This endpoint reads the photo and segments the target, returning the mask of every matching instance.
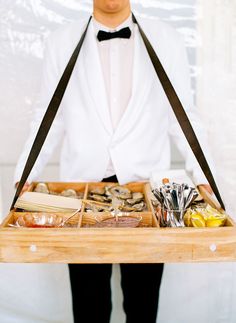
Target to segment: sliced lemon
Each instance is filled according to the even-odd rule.
[[[219,227],[224,226],[226,219],[227,218],[218,218],[216,217],[214,218],[211,217],[207,219],[206,224],[207,227]]]
[[[192,211],[190,209],[185,213],[184,218],[184,222],[185,226],[190,227],[192,227],[193,226],[191,221]]]
[[[191,220],[193,227],[205,227],[206,225],[204,218],[200,213],[194,213],[193,215],[192,213]]]

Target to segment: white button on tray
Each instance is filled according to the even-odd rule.
[[[33,244],[32,245],[31,244],[29,248],[31,252],[36,252],[37,250],[37,246]]]
[[[215,244],[211,244],[210,247],[209,247],[212,252],[215,252],[217,250],[217,246]]]

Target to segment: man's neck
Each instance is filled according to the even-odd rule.
[[[123,10],[117,13],[109,13],[103,12],[95,8],[94,9],[93,15],[96,20],[103,25],[110,28],[115,28],[121,24],[130,16],[131,12],[131,11],[130,7],[128,7]]]

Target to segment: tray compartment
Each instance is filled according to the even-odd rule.
[[[144,200],[146,204],[146,210],[142,210],[145,211],[152,211],[148,202],[148,199],[146,190],[145,183],[139,182],[141,183],[130,183],[126,185],[122,185],[122,187],[128,188],[131,192],[140,192],[144,194]],[[115,183],[112,183],[103,182],[99,183],[89,183],[88,186],[88,190],[87,195],[85,198],[89,200],[91,200],[89,197],[89,193],[93,190],[97,188],[103,188],[109,186],[115,186],[119,184]]]
[[[126,185],[121,185],[131,190],[131,192],[140,192],[144,194],[144,201],[147,207],[141,212],[127,212],[133,215],[142,216],[142,219],[138,227],[138,228],[143,227],[159,227],[158,222],[155,215],[154,210],[150,202],[149,196],[150,192],[149,191],[149,187],[146,183],[138,182],[139,183],[133,182],[135,183],[130,183]],[[108,212],[98,212],[100,213],[92,212],[83,212],[82,216],[82,220],[81,227],[86,228],[92,227],[92,226],[96,225],[96,218],[95,220],[96,215],[105,216],[103,217],[108,217],[110,213]],[[99,182],[99,183],[94,182],[88,184],[87,193],[85,197],[86,200],[89,200],[89,193],[93,190],[97,188],[103,188],[107,186],[112,186],[119,185],[116,183]],[[102,229],[101,227],[97,229]],[[85,210],[85,203],[84,208]]]
[[[94,226],[94,224],[96,228],[96,216],[98,216],[98,215],[105,219],[106,217],[110,217],[110,213],[108,212],[101,212],[93,213],[88,212],[82,214],[82,222],[81,227],[84,228],[89,228]],[[138,227],[136,228],[151,227],[156,227],[156,222],[154,222],[153,218],[153,214],[150,212],[133,212],[129,214],[131,215],[138,216],[142,216],[142,219]],[[104,229],[100,227],[96,229]]]
[[[13,211],[9,214],[11,215],[5,219],[5,221],[1,224],[1,228],[11,228],[9,225],[10,224],[14,225],[16,222],[18,218],[18,217],[23,216],[26,214],[31,213],[31,212],[22,212]],[[57,229],[66,229],[72,227],[78,227],[81,222],[82,213],[81,212],[77,212],[79,213],[72,217],[74,218],[69,219],[67,223],[68,225],[64,227],[54,228]],[[60,216],[61,218],[62,216],[65,221],[70,215],[70,213],[53,213],[55,212],[51,213]],[[23,228],[26,229],[33,229],[31,228],[24,227],[20,228],[14,228],[12,227],[12,229],[22,230]],[[32,213],[41,215],[40,214],[43,212],[32,212]],[[45,229],[49,229],[47,228],[33,228],[39,230]]]
[[[235,223],[233,219],[228,215],[227,214],[226,220],[224,226],[220,227],[201,227],[201,229],[205,230],[210,229],[210,228],[214,230],[215,229],[230,227],[234,227],[235,225]],[[160,210],[158,211],[156,211],[156,213],[158,224],[161,230],[162,229],[166,229],[166,227],[162,227],[160,224],[160,220],[161,212]],[[179,230],[188,228],[188,229],[192,230],[196,230],[200,229],[200,227],[188,227],[180,228],[182,227],[176,229],[178,229]],[[175,229],[177,228],[168,227],[168,229]]]
[[[88,186],[87,183],[83,183],[67,182],[41,182],[39,183],[43,183],[47,184],[49,191],[50,192],[54,192],[58,194],[59,194],[63,191],[69,189],[74,189],[77,193],[81,194],[81,198],[84,198],[87,193],[86,194],[87,186]],[[34,191],[34,190],[36,186],[39,182],[33,182],[30,186],[29,189],[29,191]]]

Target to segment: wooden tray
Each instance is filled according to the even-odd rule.
[[[69,223],[77,226],[69,228],[12,228],[7,225],[15,222],[15,218],[24,213],[12,210],[0,226],[0,262],[49,263],[145,263],[198,262],[221,261],[236,261],[236,225],[229,216],[225,227],[215,228],[160,228],[158,221],[151,203],[151,192],[149,184],[140,182],[125,185],[134,192],[144,192],[147,210],[136,214],[143,216],[139,228],[103,228],[91,227],[95,222],[96,213],[86,213],[84,207]],[[70,187],[84,194],[83,198],[87,199],[89,191],[96,186],[105,186],[113,183],[47,183],[50,191],[59,192]],[[37,183],[32,183],[29,190],[33,190]],[[64,218],[70,214],[63,213]]]

